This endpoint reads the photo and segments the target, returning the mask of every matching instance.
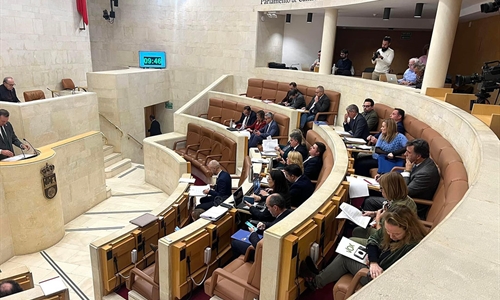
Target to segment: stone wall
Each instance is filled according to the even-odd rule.
[[[76,85],[86,86],[86,72],[91,71],[91,63],[89,29],[78,30],[82,23],[76,8],[76,1],[59,0],[43,1],[20,0],[14,1],[0,0],[0,26],[1,30],[0,39],[0,64],[2,71],[1,77],[11,76],[15,79],[18,98],[22,101],[24,91],[40,89],[45,92],[46,97],[51,97],[50,92],[45,88],[60,89],[60,83],[62,78],[72,78]]]

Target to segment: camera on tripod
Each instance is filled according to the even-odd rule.
[[[488,99],[491,95],[489,93],[497,89],[500,89],[500,61],[496,60],[496,61],[485,62],[481,74],[475,73],[469,76],[456,75],[455,81],[455,85],[458,87],[462,86],[466,84],[471,84],[482,83],[480,90],[476,95],[478,97],[476,101],[471,102],[471,110],[474,103],[484,104],[485,103],[489,103]]]

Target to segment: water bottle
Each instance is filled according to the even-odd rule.
[[[234,123],[233,125],[233,119],[230,119],[229,127],[232,128],[233,128]]]

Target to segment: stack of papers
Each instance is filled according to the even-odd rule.
[[[364,145],[356,145],[356,148],[364,150],[372,150],[372,146]]]
[[[275,148],[278,146],[278,140],[276,139],[265,139],[261,142],[263,142],[263,152],[276,152]]]
[[[269,159],[257,158],[252,158],[251,161],[252,163],[256,163],[267,164],[269,163]]]
[[[267,152],[262,152],[261,155],[267,157],[277,157],[278,155],[274,149],[271,153],[271,151]]]
[[[226,214],[228,210],[228,208],[221,206],[214,206],[200,215],[201,218],[211,221],[215,221],[219,220],[222,216]]]
[[[366,144],[366,140],[365,140],[361,138],[344,137],[346,143],[357,144]]]
[[[207,184],[208,185],[196,186],[190,186],[189,192],[189,196],[204,196],[206,195],[202,192],[205,190],[210,188],[211,187]]]
[[[365,180],[351,176],[347,176],[346,179],[350,184],[349,187],[349,194],[350,198],[354,198],[365,197],[369,196],[369,192],[367,183]]]
[[[193,184],[195,183],[195,179],[193,178],[180,178],[179,181],[179,183],[188,183]]]
[[[361,211],[356,208],[348,203],[345,202],[340,205],[340,209],[343,211],[335,218],[340,219],[347,219],[353,222],[357,225],[363,228],[366,228],[369,223],[371,218],[367,216],[363,216]]]

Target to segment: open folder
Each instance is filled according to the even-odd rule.
[[[371,218],[367,216],[363,216],[361,211],[359,210],[355,207],[345,202],[340,205],[340,209],[342,210],[336,218],[339,219],[347,219],[353,222],[357,225],[363,228],[366,228]]]

